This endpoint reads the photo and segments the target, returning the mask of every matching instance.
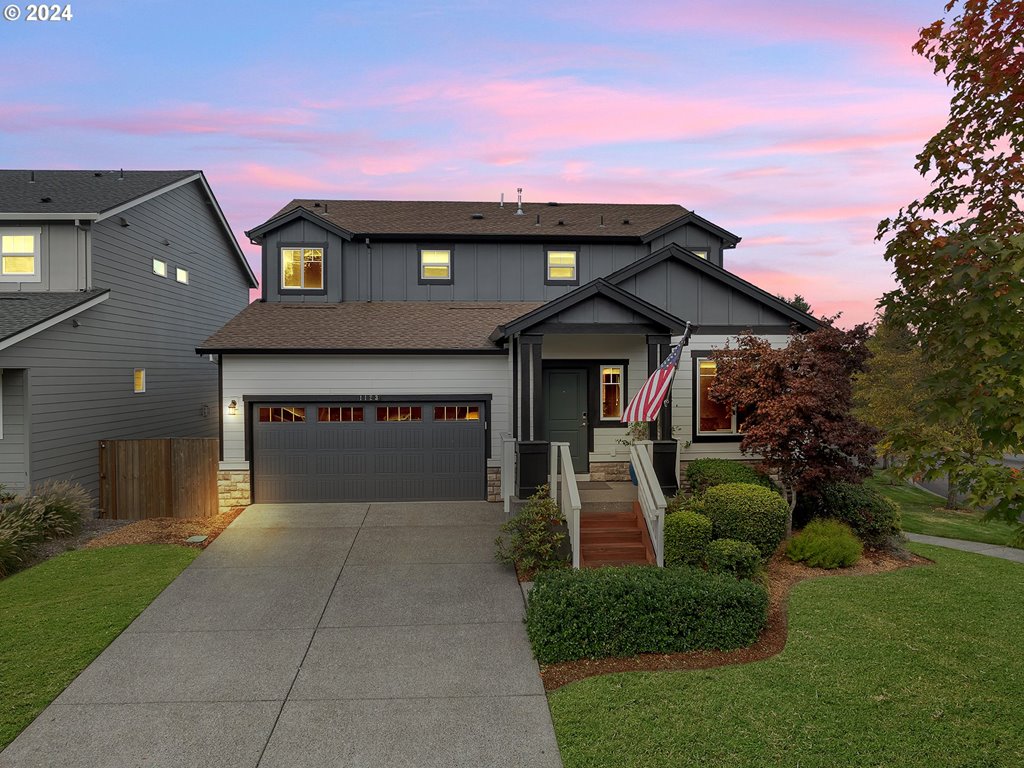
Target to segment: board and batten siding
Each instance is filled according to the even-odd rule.
[[[28,459],[25,438],[26,419],[24,385],[25,373],[20,370],[3,370],[0,374],[0,405],[2,409],[2,423],[0,423],[0,482],[8,492],[23,492],[26,488],[28,467],[27,463]]]
[[[323,396],[326,401],[333,395],[378,395],[381,400],[400,400],[403,395],[491,395],[491,451],[490,466],[500,466],[500,433],[511,431],[509,363],[505,355],[290,355],[224,355],[222,359],[224,431],[222,469],[246,469],[243,397],[256,398],[263,396]],[[238,403],[237,415],[230,415],[227,408],[233,399]]]
[[[36,281],[0,281],[0,293],[13,292],[77,291],[86,289],[89,283],[88,266],[88,234],[71,222],[45,222],[26,220],[0,222],[0,229],[25,228],[37,231],[39,235],[40,280]]]
[[[69,319],[0,352],[0,368],[26,368],[31,405],[31,483],[64,478],[82,483],[94,496],[98,487],[98,441],[102,439],[164,437],[217,437],[218,365],[194,353],[196,347],[248,304],[248,283],[237,258],[197,183],[176,188],[124,212],[130,226],[122,227],[118,216],[96,224],[91,231],[93,288],[110,288],[109,299],[75,316],[78,328]],[[133,393],[134,368],[146,368],[146,393]],[[153,274],[152,258],[162,259],[168,266],[168,277]],[[176,266],[189,270],[187,286],[174,279]]]

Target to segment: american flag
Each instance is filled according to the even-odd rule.
[[[682,349],[687,344],[690,334],[690,325],[688,324],[681,341],[671,350],[669,355],[633,397],[624,411],[621,418],[622,423],[653,421],[666,398],[679,363]]]

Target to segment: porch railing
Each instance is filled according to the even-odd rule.
[[[656,559],[656,564],[660,567],[664,567],[664,524],[666,501],[654,468],[653,459],[653,443],[649,441],[639,441],[630,447],[630,459],[637,478],[637,490],[640,507],[650,536]]]
[[[500,433],[501,447],[501,495],[506,519],[511,517],[511,499],[515,496],[516,482],[516,440],[510,433]]]
[[[556,500],[561,511],[566,520],[572,553],[572,567],[578,569],[580,565],[580,524],[581,502],[570,451],[569,443],[552,442],[550,448],[550,461],[549,484],[551,498]]]

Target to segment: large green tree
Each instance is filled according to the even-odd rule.
[[[892,262],[900,288],[885,295],[882,302],[891,320],[913,328],[920,342],[923,359],[931,366],[924,382],[929,396],[922,402],[922,416],[931,424],[967,422],[975,429],[983,449],[972,463],[960,457],[959,477],[971,489],[970,503],[990,507],[992,515],[1015,520],[1024,508],[1024,481],[1010,470],[983,457],[1021,452],[1024,436],[1024,290],[1024,167],[1024,0],[963,0],[946,5],[946,17],[923,29],[914,50],[930,61],[952,90],[948,123],[928,142],[917,158],[916,169],[932,183],[929,192],[879,224],[878,237],[886,241],[886,258]],[[905,435],[895,448],[907,457],[907,471],[943,475],[951,468],[924,436]]]

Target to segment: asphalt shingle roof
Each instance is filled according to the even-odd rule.
[[[517,236],[521,237],[556,236],[639,237],[690,213],[681,206],[672,204],[523,203],[523,215],[517,215],[516,203],[505,203],[504,208],[495,202],[342,200],[296,199],[287,204],[273,218],[301,207],[356,235],[402,235]]]
[[[0,213],[60,214],[64,213],[97,214],[131,201],[180,180],[199,173],[194,170],[124,171],[122,179],[120,171],[64,170],[0,170]]]
[[[107,292],[107,288],[78,292],[0,293],[0,341],[30,328]]]
[[[251,304],[199,347],[200,352],[255,350],[265,351],[454,350],[495,350],[497,346],[487,338],[496,327],[541,306],[544,302],[346,302],[338,304],[300,304],[276,302],[258,302]]]

